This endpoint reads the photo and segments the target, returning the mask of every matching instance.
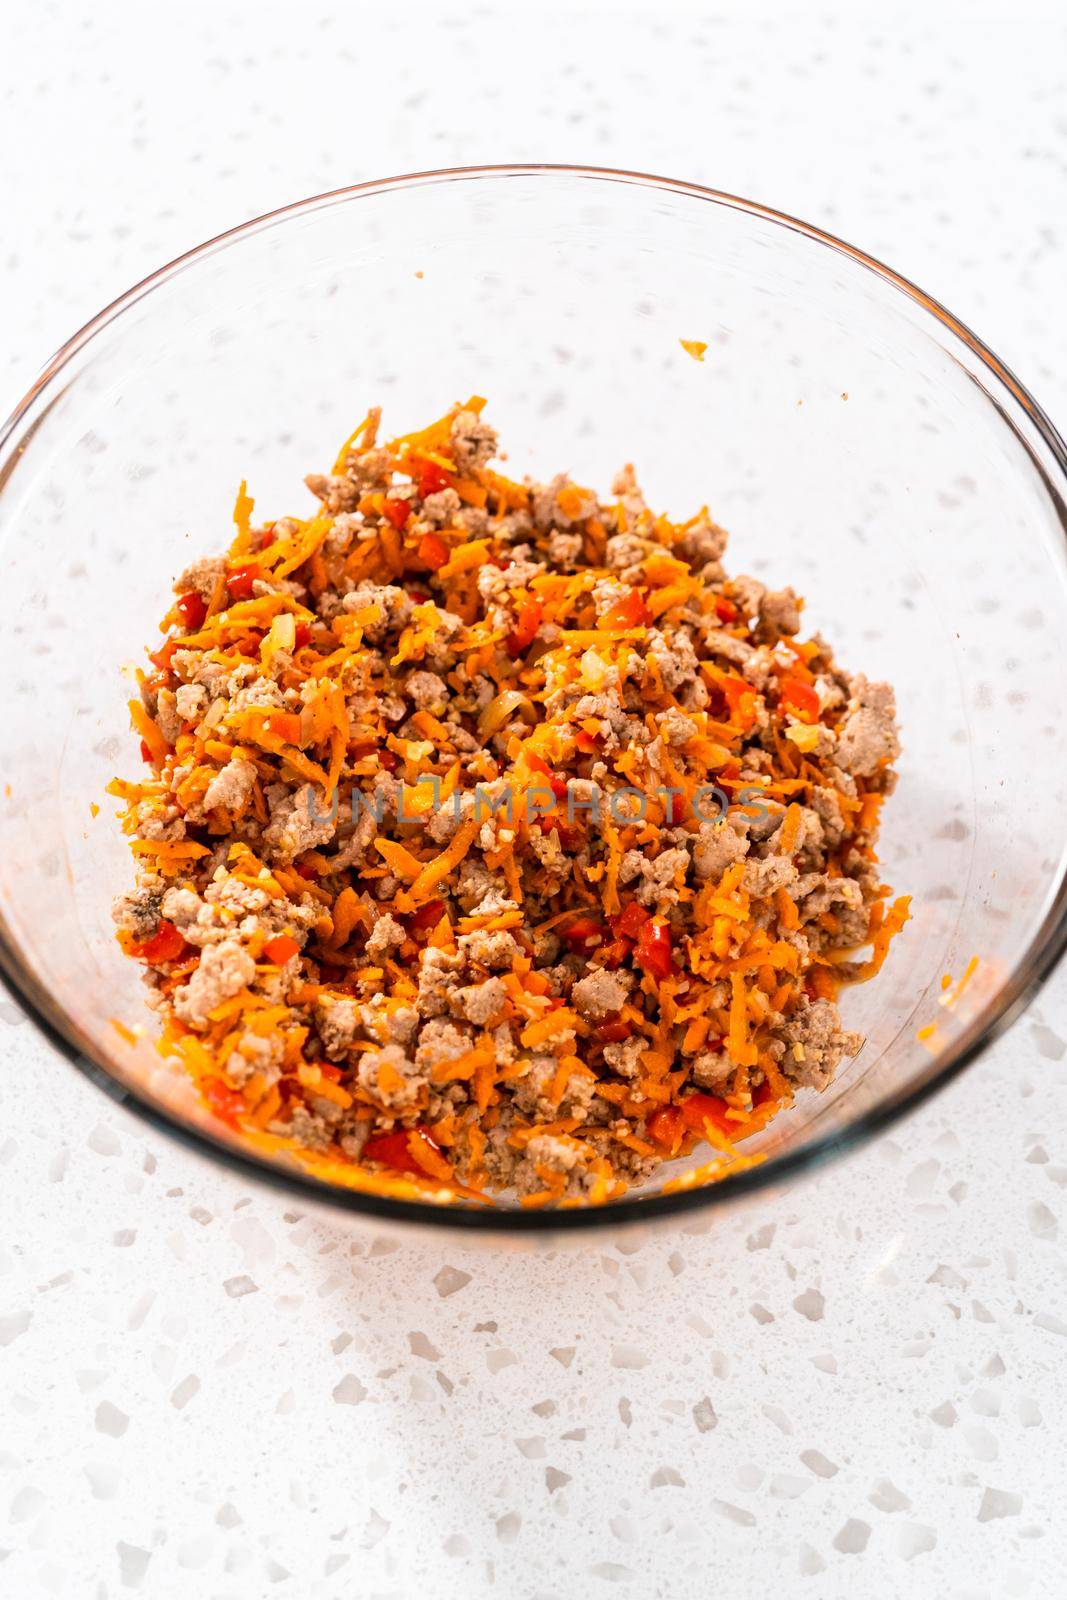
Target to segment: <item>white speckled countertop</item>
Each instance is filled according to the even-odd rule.
[[[1067,1429],[1067,975],[1059,975],[1021,1023],[953,1088],[875,1147],[718,1235],[603,1244],[585,1254],[498,1256],[395,1243],[299,1216],[143,1129],[48,1051],[9,1003],[0,1000],[4,1095],[0,1150],[0,1597],[211,1597],[571,1600],[577,1593],[701,1600],[723,1584],[738,1595],[1059,1597],[1067,1564],[1061,1444]],[[369,21],[360,7],[221,3],[170,7],[24,5],[6,24],[0,188],[0,408],[15,401],[47,354],[103,303],[172,254],[238,220],[308,193],[383,173],[488,160],[589,161],[670,173],[756,197],[840,232],[913,277],[984,335],[1064,427],[1066,415],[1067,30],[1051,5],[929,8],[706,22],[694,6],[643,18],[610,7],[538,8],[516,25],[485,6],[444,18],[409,6]]]

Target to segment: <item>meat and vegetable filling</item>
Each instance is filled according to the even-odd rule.
[[[258,524],[242,484],[229,554],[199,561],[182,574],[131,713],[148,773],[139,782],[116,781],[139,877],[114,910],[123,948],[143,964],[165,1054],[179,1059],[218,1118],[363,1188],[487,1197],[507,1190],[529,1205],[606,1202],[702,1140],[710,1147],[702,1179],[745,1161],[733,1150],[803,1089],[822,1089],[863,1040],[840,1026],[839,987],[874,975],[908,909],[881,884],[874,844],[898,746],[891,687],[844,673],[818,635],[800,643],[802,601],[722,567],[726,536],[704,510],[680,525],[650,511],[628,466],[608,503],[562,474],[543,484],[513,482],[490,467],[498,444],[477,397],[420,432],[379,445],[376,409],[344,446],[332,472],[305,480],[320,504],[314,516]]]

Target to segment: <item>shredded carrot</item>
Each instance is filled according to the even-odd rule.
[[[802,820],[801,806],[793,802],[787,809],[781,827],[777,842],[781,855],[791,855],[796,847]]]
[[[249,548],[251,541],[251,519],[255,503],[253,498],[248,495],[246,482],[242,479],[236,497],[233,512],[233,521],[237,531],[236,541],[232,549],[232,553],[243,553]]]
[[[558,1034],[574,1028],[577,1019],[574,1013],[565,1009],[551,1010],[536,1021],[528,1025],[521,1034],[521,1042],[527,1048],[533,1048],[546,1042]]]
[[[457,832],[451,843],[438,857],[423,866],[409,890],[398,896],[397,903],[402,911],[414,911],[432,892],[434,888],[458,866],[470,848],[477,830],[477,823],[472,822],[463,825]]]
[[[386,861],[391,870],[399,876],[408,880],[416,880],[423,869],[424,863],[403,845],[383,837],[379,837],[374,840],[375,847]]]
[[[342,889],[333,903],[332,912],[333,932],[331,942],[338,946],[344,945],[355,927],[364,919],[363,907],[353,887],[349,885]]]

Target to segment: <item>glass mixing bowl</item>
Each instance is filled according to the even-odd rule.
[[[579,1230],[727,1207],[879,1132],[960,1070],[1013,1018],[1052,966],[1065,943],[1065,448],[1035,402],[979,340],[921,291],[841,241],[761,206],[690,185],[623,172],[529,167],[447,171],[368,184],[309,200],[243,226],[178,259],[111,305],[59,351],[7,426],[0,449],[0,542],[5,576],[0,668],[6,699],[0,876],[0,964],[17,997],[64,1055],[135,1112],[248,1175],[359,1215],[501,1232]],[[825,632],[845,666],[895,683],[904,744],[899,786],[886,809],[880,856],[886,881],[912,897],[913,917],[874,982],[844,992],[842,1012],[868,1041],[825,1094],[804,1094],[748,1147],[766,1159],[715,1186],[662,1193],[662,1178],[606,1209],[552,1213],[389,1200],[324,1183],[286,1162],[248,1150],[200,1107],[184,1077],[161,1064],[148,1030],[132,1043],[114,1027],[149,1022],[137,969],[116,946],[109,902],[132,879],[131,859],[103,791],[112,775],[138,771],[137,740],[128,732],[126,665],[140,661],[177,571],[228,544],[235,487],[246,476],[263,516],[310,510],[302,474],[323,467],[371,403],[383,404],[388,434],[416,427],[470,392],[486,394],[515,475],[566,470],[605,491],[618,465],[633,460],[651,504],[680,519],[706,504],[731,533],[729,569],[796,586],[807,598],[806,628]],[[682,351],[680,339],[707,341],[702,363]]]

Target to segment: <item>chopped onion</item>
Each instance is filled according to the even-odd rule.
[[[599,655],[591,646],[582,655],[580,665],[581,678],[584,686],[594,693],[599,693],[612,671],[610,664]]]
[[[480,713],[478,721],[478,731],[483,738],[489,738],[515,716],[516,712],[532,725],[537,722],[537,715],[532,702],[527,695],[517,690],[507,690],[496,695]]]

